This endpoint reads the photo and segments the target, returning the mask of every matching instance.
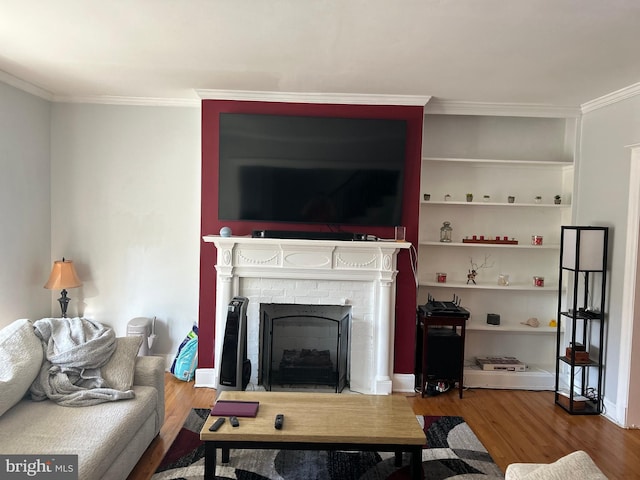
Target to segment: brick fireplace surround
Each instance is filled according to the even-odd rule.
[[[388,394],[394,391],[413,391],[413,375],[393,375],[396,282],[397,269],[396,260],[399,250],[410,248],[410,243],[382,241],[347,241],[262,239],[264,238],[204,236],[204,241],[214,243],[217,249],[217,262],[215,266],[217,273],[215,341],[215,365],[219,365],[225,328],[228,303],[235,295],[249,298],[247,314],[247,351],[252,364],[252,383],[257,384],[260,303],[280,303],[336,305],[351,305],[350,390],[370,394]],[[216,368],[199,368],[196,373],[196,385],[217,386]]]

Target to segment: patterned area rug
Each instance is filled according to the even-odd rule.
[[[337,452],[315,451],[259,450],[235,450],[231,451],[229,464],[220,464],[220,452],[217,460],[216,477],[223,480],[409,480],[409,454],[404,455],[402,467],[394,467],[394,454],[383,452]],[[418,416],[418,420],[423,427],[428,439],[422,457],[425,480],[453,479],[460,480],[491,480],[504,478],[500,470],[462,417]],[[199,432],[209,413],[209,409],[192,409],[181,430],[151,480],[201,480],[204,473],[204,445],[199,439]]]

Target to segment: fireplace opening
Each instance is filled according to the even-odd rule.
[[[332,387],[339,394],[348,384],[349,333],[351,318],[351,306],[284,304],[260,304],[260,328],[259,383],[267,390],[271,390],[275,385],[285,389],[311,385]]]

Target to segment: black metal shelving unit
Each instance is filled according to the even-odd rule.
[[[607,266],[608,227],[580,226],[562,226],[560,254],[559,288],[556,357],[555,403],[571,414],[590,415],[601,414],[603,405],[602,391],[604,372],[604,333]],[[563,300],[563,288],[566,282],[566,304]],[[569,343],[562,339],[566,334],[570,339]]]

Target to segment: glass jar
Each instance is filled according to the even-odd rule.
[[[445,221],[442,226],[440,230],[440,242],[445,242],[450,243],[452,240],[452,228],[450,222],[446,221]]]

